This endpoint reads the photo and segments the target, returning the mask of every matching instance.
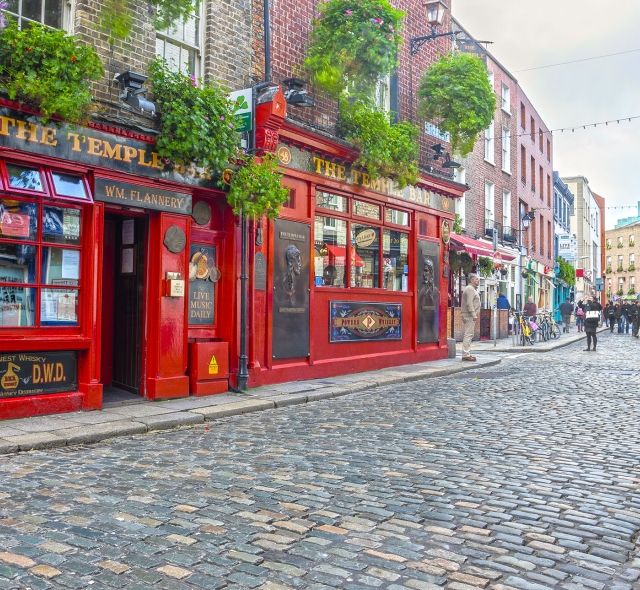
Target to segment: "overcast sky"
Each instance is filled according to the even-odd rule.
[[[636,49],[640,49],[640,0],[452,0],[453,14],[476,39],[494,41],[488,47],[492,54],[513,73],[549,128],[553,129],[640,115],[640,51],[612,57],[524,72],[518,70]],[[564,176],[586,175],[592,190],[605,198],[608,206],[633,205],[625,210],[608,208],[606,212],[606,228],[612,228],[617,218],[636,215],[636,204],[640,199],[638,180],[640,172],[640,118],[629,122],[572,132],[554,133],[554,169]]]

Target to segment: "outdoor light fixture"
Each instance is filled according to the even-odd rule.
[[[427,23],[431,26],[431,34],[410,39],[410,55],[416,55],[424,43],[440,37],[451,36],[456,36],[461,31],[452,31],[441,33],[437,32],[438,27],[442,25],[445,13],[448,7],[442,0],[427,0],[424,5],[426,10]]]
[[[315,106],[315,101],[304,88],[305,81],[296,77],[283,80],[283,84],[285,87],[284,94],[286,101],[290,104],[295,106],[310,107]]]
[[[444,155],[444,149],[442,145],[443,144],[436,144],[430,147],[430,149],[434,152],[433,159],[433,160],[437,160]]]
[[[458,168],[462,165],[461,164],[452,160],[449,153],[446,153],[444,159],[445,157],[445,160],[442,165],[445,168]]]
[[[524,229],[528,229],[532,220],[535,218],[535,212],[536,211],[532,210],[528,212],[521,218],[522,226]]]
[[[122,90],[118,98],[131,107],[151,115],[155,114],[156,108],[155,104],[144,97],[147,91],[142,87],[147,78],[146,76],[130,71],[125,71],[115,76],[114,80],[118,82]]]

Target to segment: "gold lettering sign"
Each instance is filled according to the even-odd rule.
[[[167,191],[139,185],[118,182],[102,178],[95,178],[95,196],[96,200],[130,206],[173,212],[191,214],[191,195]]]

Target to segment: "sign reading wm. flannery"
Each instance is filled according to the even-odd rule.
[[[454,201],[447,196],[415,186],[408,186],[402,189],[398,187],[396,183],[390,179],[379,177],[373,177],[365,171],[343,164],[333,162],[320,155],[299,149],[295,146],[280,144],[276,153],[281,165],[312,173],[340,182],[350,185],[358,186],[422,206],[445,212],[454,213]]]
[[[120,182],[102,178],[95,178],[95,199],[106,202],[128,206],[172,212],[190,214],[192,210],[192,204],[191,195],[158,189],[141,185]]]

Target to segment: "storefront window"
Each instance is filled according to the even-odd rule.
[[[9,178],[9,184],[12,188],[29,190],[41,192],[43,191],[43,184],[39,169],[33,169],[11,164],[7,164],[7,170]]]
[[[81,212],[78,208],[44,205],[33,200],[4,198],[0,200],[0,327],[74,326],[78,324],[78,307],[80,276],[80,263]]]
[[[408,234],[398,231],[384,229],[383,234],[383,287],[388,290],[405,292],[408,291],[408,245],[409,243]]]
[[[316,286],[346,286],[347,222],[339,219],[323,216],[316,216],[314,231],[315,238],[314,247],[314,270]]]
[[[352,257],[350,286],[354,287],[375,288],[379,288],[379,265],[380,261],[379,250],[379,246],[380,228],[368,225],[354,224],[351,227]]]
[[[87,199],[86,191],[82,177],[74,175],[52,172],[52,177],[56,195],[65,196]]]
[[[316,207],[338,212],[345,213],[348,211],[348,199],[345,197],[321,191],[317,191],[316,196]]]
[[[360,201],[353,199],[353,214],[361,217],[365,217],[371,219],[379,220],[381,216],[380,213],[380,207],[377,205],[362,201]]]
[[[390,208],[385,208],[385,222],[403,226],[407,227],[410,225],[409,220],[409,214],[408,212]]]

